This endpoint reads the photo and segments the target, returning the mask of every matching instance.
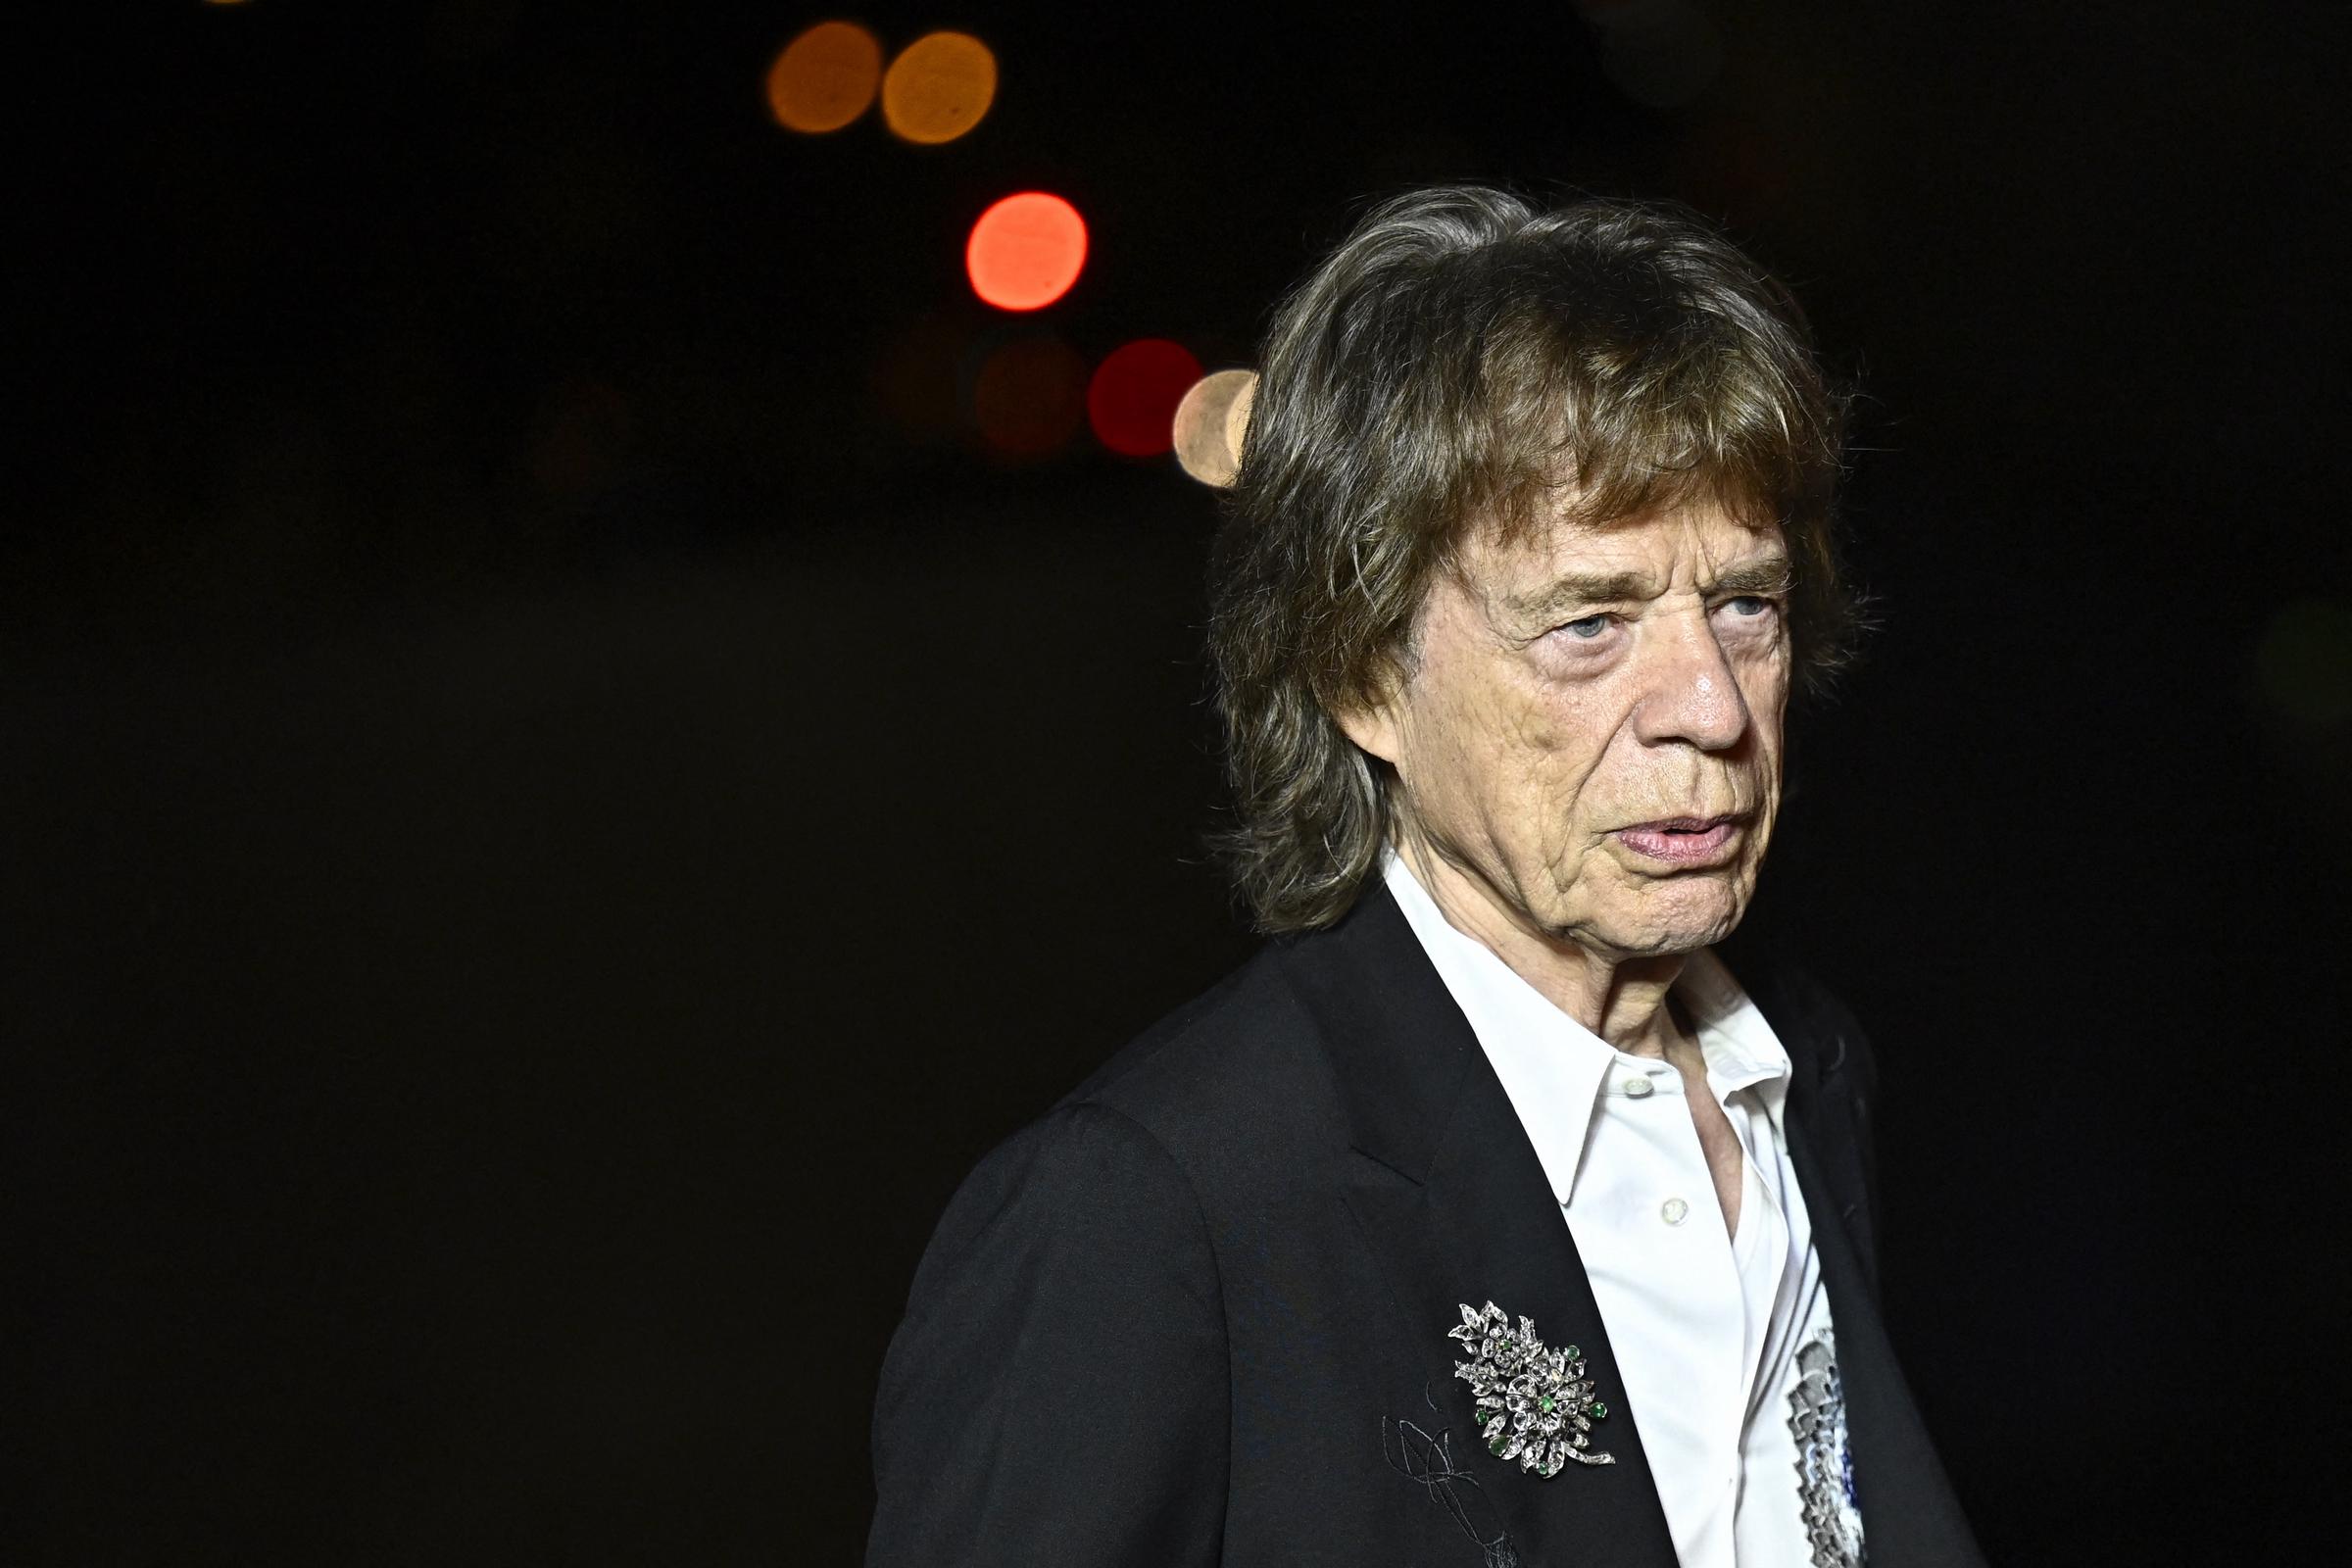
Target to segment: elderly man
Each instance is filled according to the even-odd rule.
[[[1287,303],[1272,330],[1215,583],[1212,641],[1238,814],[1228,845],[1240,889],[1273,940],[1251,963],[1149,1032],[973,1173],[938,1228],[883,1373],[870,1563],[1608,1564],[1727,1568],[1979,1563],[1876,1312],[1867,1047],[1836,1003],[1787,970],[1716,953],[1747,907],[1782,801],[1784,717],[1793,690],[1833,667],[1851,618],[1830,540],[1840,416],[1789,299],[1738,251],[1686,216],[1598,202],[1545,212],[1493,189],[1434,188],[1376,210]]]

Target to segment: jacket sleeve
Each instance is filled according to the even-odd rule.
[[[907,1312],[886,1356],[873,1427],[877,1510],[868,1544],[868,1568],[923,1568],[936,1564],[1211,1564],[1218,1559],[1227,1487],[1228,1361],[1215,1261],[1200,1206],[1185,1175],[1155,1137],[1117,1110],[1082,1103],[1060,1108],[987,1157],[953,1200],[916,1273]]]

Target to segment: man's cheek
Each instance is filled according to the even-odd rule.
[[[1546,690],[1534,693],[1514,692],[1497,696],[1489,706],[1483,721],[1490,732],[1499,737],[1523,769],[1551,766],[1580,747],[1580,738],[1588,733],[1589,717],[1578,705]]]

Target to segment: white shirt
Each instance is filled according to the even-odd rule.
[[[1730,1237],[1678,1071],[1665,1061],[1617,1051],[1556,1007],[1481,943],[1452,927],[1402,860],[1388,856],[1386,882],[1493,1064],[1541,1160],[1590,1279],[1683,1568],[1812,1568],[1859,1561],[1860,1543],[1829,1316],[1805,1205],[1788,1159],[1783,1120],[1790,1059],[1760,1012],[1711,952],[1692,954],[1673,991],[1696,1027],[1708,1083],[1743,1153],[1739,1231]]]

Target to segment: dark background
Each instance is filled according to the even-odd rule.
[[[1025,464],[989,458],[956,395],[988,346],[1052,331],[1090,359],[1142,334],[1245,366],[1272,301],[1379,191],[1452,175],[1691,201],[1795,285],[1860,405],[1850,515],[1884,626],[1840,704],[1811,725],[1768,897],[1871,1027],[1884,1059],[1888,1313],[1962,1493],[1996,1561],[2281,1560],[2333,1537],[2320,1459],[2340,1449],[2346,872],[2352,869],[2352,567],[2340,482],[2344,9],[2328,5],[1763,3],[1710,8],[1712,33],[1633,28],[1668,6],[1424,7],[1418,16],[863,5],[888,48],[943,24],[985,36],[1004,73],[991,118],[946,148],[777,129],[760,90],[768,58],[819,13],[774,5],[458,0],[399,7],[184,4],[50,12],[75,37],[21,48],[11,479],[0,576],[6,1101],[8,1560],[52,1563],[851,1561],[863,1539],[871,1382],[928,1227],[973,1158],[1250,947],[1197,845],[1219,801],[1198,644],[1214,492],[1091,442]],[[1080,205],[1096,248],[1068,300],[1017,322],[970,301],[960,238],[987,201],[1040,184]]]

